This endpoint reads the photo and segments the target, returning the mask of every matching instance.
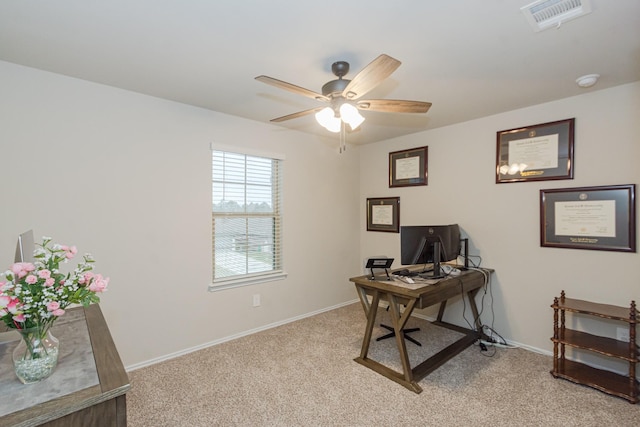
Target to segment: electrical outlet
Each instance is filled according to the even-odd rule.
[[[253,306],[256,307],[260,306],[261,305],[260,294],[254,294],[253,297]]]
[[[616,331],[616,339],[619,341],[629,342],[630,338],[629,333],[629,328],[619,327],[618,327]]]

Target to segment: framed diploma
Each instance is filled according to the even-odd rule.
[[[561,189],[540,190],[540,198],[541,246],[629,252],[636,252],[635,205],[635,184]]]
[[[428,146],[399,151],[389,153],[389,187],[399,187],[427,185]]]
[[[513,182],[573,179],[574,147],[574,132],[575,118],[497,132],[496,177],[496,183],[509,183]]]
[[[400,197],[389,197],[387,198],[367,198],[367,231],[373,231],[392,232],[399,233],[399,219]]]

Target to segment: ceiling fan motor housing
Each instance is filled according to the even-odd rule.
[[[344,61],[337,61],[332,64],[332,73],[338,77],[338,79],[329,82],[322,86],[322,93],[324,96],[328,96],[335,95],[337,92],[341,94],[350,82],[350,80],[342,79],[342,77],[348,73],[350,67],[348,62]]]
[[[333,80],[329,82],[322,86],[322,94],[332,98],[336,96],[341,94],[350,82],[350,80],[340,78],[340,79]]]

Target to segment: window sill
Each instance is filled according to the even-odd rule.
[[[274,274],[245,277],[238,279],[222,281],[210,284],[208,287],[209,292],[215,292],[219,291],[262,283],[280,280],[284,280],[287,276],[287,272],[272,273]]]

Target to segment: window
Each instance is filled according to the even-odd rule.
[[[217,290],[264,281],[279,279],[283,277],[281,238],[282,227],[281,208],[281,160],[222,151],[212,150],[212,177],[213,283],[209,290]]]

